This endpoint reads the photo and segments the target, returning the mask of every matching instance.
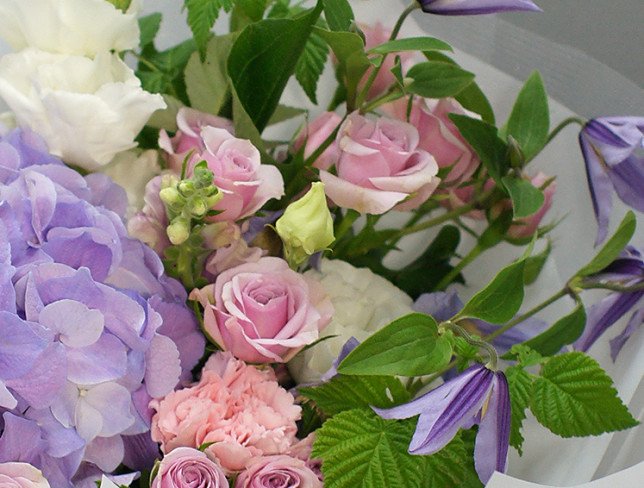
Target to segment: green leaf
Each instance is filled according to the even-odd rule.
[[[580,300],[571,313],[556,321],[552,326],[542,333],[524,343],[527,346],[545,356],[557,354],[563,346],[571,344],[580,337],[584,330],[586,322],[586,312],[583,304]]]
[[[593,259],[577,273],[577,276],[584,277],[598,272],[602,270],[616,259],[631,239],[636,229],[636,219],[634,213],[629,210],[623,219],[618,228],[611,238],[607,241],[601,249]]]
[[[374,406],[381,408],[389,408],[406,402],[410,400],[409,394],[400,381],[396,378],[389,376],[351,376],[339,375],[320,386],[299,388],[298,390],[300,394],[316,403],[319,409],[323,411],[327,416],[333,416],[343,411],[358,408],[367,408]]]
[[[542,368],[540,376],[535,380],[531,408],[538,421],[554,433],[563,437],[598,435],[607,432],[622,430],[638,424],[619,398],[610,378],[593,358],[581,352],[573,352],[552,357]]]
[[[187,19],[200,54],[205,55],[207,43],[211,34],[211,30],[222,9],[229,13],[233,7],[236,0],[185,0],[184,4],[188,12]]]
[[[509,166],[509,162],[507,154],[507,144],[498,137],[497,128],[484,121],[457,114],[449,114],[449,116],[459,130],[461,134],[473,148],[488,171],[491,177],[500,185],[502,185],[502,178],[508,172]]]
[[[240,34],[233,46],[228,61],[228,72],[240,102],[260,133],[266,126],[278,104],[288,80],[293,73],[314,24],[322,11],[319,3],[316,8],[309,10],[293,19],[266,19],[247,26]]]
[[[520,308],[524,297],[523,277],[525,260],[521,259],[501,270],[489,284],[471,298],[457,316],[459,318],[478,318],[494,324],[500,324],[508,321],[513,318]]]
[[[298,61],[295,70],[295,75],[297,80],[307,95],[311,102],[317,105],[317,87],[319,79],[324,69],[329,52],[328,44],[316,33],[312,33],[307,42],[301,57]]]
[[[354,20],[354,14],[348,0],[323,0],[325,18],[331,30],[336,31],[348,31]]]
[[[268,126],[280,123],[287,120],[297,117],[305,113],[306,111],[305,109],[293,107],[279,104],[269,121]]]
[[[381,419],[372,410],[347,410],[330,419],[317,431],[312,456],[323,460],[322,469],[324,476],[324,487],[329,488],[418,488],[422,482],[421,457],[409,455],[407,451],[415,425],[415,421],[393,421]]]
[[[226,66],[228,56],[235,38],[236,34],[229,34],[225,36],[213,37],[208,43],[203,63],[199,54],[195,52],[189,59],[184,73],[187,93],[192,107],[200,111],[213,114],[218,114],[230,96]]]
[[[457,435],[449,444],[435,454],[428,456],[416,456],[421,459],[422,465],[422,482],[421,486],[436,488],[450,488],[454,487],[481,488],[483,486],[475,472],[472,454],[464,441],[462,436]]]
[[[542,355],[525,344],[514,344],[509,352],[502,356],[502,359],[511,360],[516,360],[519,365],[525,368],[542,364],[548,360],[548,357],[544,358]]]
[[[547,141],[549,130],[549,112],[548,99],[542,79],[538,71],[534,71],[525,83],[516,100],[507,124],[507,134],[513,136],[519,144],[527,160],[532,159],[543,147]]]
[[[422,63],[416,64],[405,75],[413,80],[406,88],[408,92],[421,96],[429,98],[439,98],[455,96],[469,85],[474,80],[474,74],[464,70],[456,65],[450,63],[437,61],[430,61]]]
[[[343,360],[338,369],[339,373],[357,375],[390,375],[413,376],[429,374],[438,370],[449,362],[452,352],[450,341],[446,338],[439,335],[436,321],[428,315],[417,313],[412,313],[394,321],[377,332],[364,341]]]
[[[507,176],[502,178],[502,181],[509,194],[512,201],[514,218],[519,219],[529,216],[537,212],[542,206],[545,200],[543,192],[531,184],[528,180]]]
[[[155,13],[142,17],[138,20],[140,31],[140,48],[143,49],[147,46],[152,44],[159,30],[162,19],[162,15],[159,13]]]
[[[253,121],[246,111],[239,99],[235,90],[232,87],[232,108],[235,133],[237,137],[247,139],[251,141],[253,145],[259,149],[262,156],[262,161],[267,162],[273,162],[272,158],[267,154],[263,140]]]
[[[507,369],[505,373],[508,383],[511,407],[511,422],[510,445],[517,449],[520,455],[522,452],[522,446],[524,439],[521,432],[522,424],[526,417],[525,412],[530,403],[531,397],[533,378],[520,366],[513,366]]]
[[[235,4],[231,13],[230,24],[230,31],[232,32],[241,30],[250,23],[256,22],[262,19],[267,7],[271,0],[235,0]]]
[[[384,54],[407,51],[424,51],[443,50],[452,51],[452,47],[442,40],[430,37],[414,37],[412,38],[398,39],[386,42],[375,47],[369,50],[369,53],[380,54]]]
[[[541,252],[526,259],[524,273],[524,284],[527,285],[534,283],[540,274],[552,250],[552,245],[550,240],[548,238],[546,248]]]

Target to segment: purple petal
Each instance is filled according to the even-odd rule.
[[[44,441],[41,436],[41,431],[36,422],[18,417],[8,412],[3,414],[4,424],[4,429],[0,441],[0,462],[5,462],[20,461],[30,463],[36,463],[46,446]]]
[[[644,120],[644,118],[636,118],[622,118],[618,119],[600,118],[590,120],[583,129],[589,137],[593,140],[593,144],[602,156],[602,159],[610,166],[616,165],[630,156],[638,146],[642,145],[642,130],[637,125],[637,120],[628,120],[631,119],[637,119]]]
[[[95,465],[104,472],[110,472],[115,470],[120,464],[124,455],[124,446],[120,435],[111,437],[98,437],[92,440],[88,445],[85,453],[84,460]]]
[[[632,155],[618,164],[610,167],[609,174],[610,179],[619,197],[624,203],[637,210],[644,213],[644,157],[639,157],[636,155]]]
[[[27,410],[26,417],[36,422],[41,429],[41,436],[47,441],[47,453],[52,456],[58,458],[64,457],[84,447],[85,443],[76,432],[74,428],[65,428],[51,413],[50,409],[32,409]]]
[[[61,342],[67,346],[74,348],[78,348],[88,346],[95,343],[102,334],[104,326],[104,322],[102,314],[96,310],[91,310],[83,304],[76,301],[63,299],[47,305],[40,311],[38,322],[56,334]]]
[[[350,352],[354,350],[361,343],[354,337],[350,337],[345,343],[342,347],[340,353],[337,358],[333,361],[332,365],[327,372],[326,372],[321,376],[320,381],[323,382],[329,381],[338,374],[337,369],[340,363],[348,356]]]
[[[153,441],[148,433],[129,436],[122,436],[125,447],[125,455],[122,463],[131,469],[143,471],[146,470],[151,470],[156,460],[161,457],[158,444]]]
[[[529,340],[542,332],[549,326],[546,322],[535,317],[530,317],[494,339],[492,343],[500,354],[505,354],[514,345]],[[495,331],[500,327],[480,320],[474,320],[477,329],[484,335],[489,335]]]
[[[175,343],[168,337],[158,334],[152,339],[150,347],[146,353],[146,365],[145,380],[146,388],[151,397],[156,398],[163,397],[172,391],[179,381],[181,374],[181,366],[179,356],[179,352]]]
[[[17,316],[9,312],[0,312],[0,352],[0,377],[6,380],[22,376],[32,369],[36,360],[46,348],[49,342],[41,335],[36,333],[35,329],[38,325],[23,321]]]
[[[126,191],[120,186],[113,182],[111,178],[104,174],[100,173],[93,173],[85,177],[86,182],[91,190],[91,195],[88,201],[93,205],[105,208],[114,212],[121,217],[125,217],[128,201]]]
[[[504,373],[496,372],[494,378],[491,395],[487,407],[483,413],[475,443],[474,458],[476,471],[482,483],[486,484],[495,471],[505,472],[509,446],[511,412],[508,385]]]
[[[440,292],[428,293],[420,295],[412,307],[415,311],[431,315],[438,322],[446,321],[458,313],[462,309],[463,304],[455,290],[449,290],[445,292]]]
[[[611,356],[614,362],[627,341],[641,326],[644,321],[644,308],[640,308],[634,312],[625,329],[620,334],[610,341]]]
[[[126,347],[119,339],[110,334],[103,334],[94,344],[81,348],[67,350],[68,368],[67,378],[74,383],[84,385],[92,385],[121,378],[126,374],[128,361]]]
[[[105,437],[111,437],[125,430],[134,423],[134,418],[131,412],[132,405],[130,392],[122,386],[112,382],[100,384],[90,389],[80,403],[83,404],[99,413],[101,417],[100,436]],[[81,427],[78,426],[79,434],[81,434]]]
[[[421,0],[422,9],[426,12],[441,15],[470,15],[487,14],[508,11],[541,11],[541,9],[530,0]]]

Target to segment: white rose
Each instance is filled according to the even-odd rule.
[[[139,31],[137,16],[140,6],[140,1],[133,1],[125,13],[105,0],[0,0],[0,35],[17,51],[27,47],[32,47],[51,52],[67,54],[93,56],[101,52],[113,50],[119,52],[137,47],[139,42]]]
[[[110,162],[118,152],[130,149],[136,145],[134,139],[154,111],[166,107],[162,97],[145,92],[133,72],[116,54],[100,53],[93,59],[83,57],[49,53],[30,48],[17,53],[5,55],[0,61],[0,95],[15,114],[18,125],[29,127],[45,139],[51,152],[70,163],[91,171]]]
[[[322,260],[321,271],[309,270],[305,274],[313,277],[319,281],[329,296],[335,309],[332,321],[323,331],[323,336],[338,336],[323,341],[299,354],[288,364],[290,373],[299,384],[319,381],[321,376],[329,369],[347,340],[354,337],[361,342],[378,330],[397,318],[412,312],[412,300],[409,296],[382,277],[365,268],[357,268],[342,260]]]

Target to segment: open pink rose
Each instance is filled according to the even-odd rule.
[[[7,463],[0,463],[0,488],[50,488],[48,481],[43,477],[42,472],[30,464],[19,462],[11,462]]]
[[[450,113],[469,116],[475,118],[480,118],[477,114],[467,111],[455,99],[447,98],[438,100],[415,98],[409,116],[409,122],[418,129],[420,139],[418,147],[430,153],[435,159],[440,168],[451,168],[444,181],[447,185],[465,181],[470,178],[479,166],[480,162],[477,155],[466,142],[454,124],[449,118]],[[408,104],[407,99],[401,99],[383,106],[382,110],[387,114],[400,120],[407,120]]]
[[[279,455],[275,456],[269,456],[253,459],[248,463],[246,468],[237,479],[235,483],[235,488],[280,488],[284,487],[311,488],[322,488],[323,484],[314,472],[310,470],[302,460],[292,457],[284,455]]]
[[[361,213],[381,214],[393,208],[397,210],[412,210],[428,199],[440,181],[437,177],[438,167],[433,157],[424,150],[418,149],[419,137],[418,132],[413,125],[401,121],[383,117],[374,119],[362,116],[357,112],[350,114],[341,127],[337,137],[340,157],[336,165],[337,176],[323,170],[320,171],[320,179],[324,183],[327,196],[336,204],[341,207],[354,209]]]
[[[206,331],[219,346],[243,360],[256,363],[273,362],[286,362],[302,348],[318,339],[320,330],[330,322],[333,311],[330,301],[319,284],[315,281],[293,271],[284,260],[272,257],[263,257],[256,262],[243,264],[220,273],[214,284],[193,291],[189,297],[193,300],[199,300],[204,308],[204,321]]]
[[[151,488],[184,488],[189,487],[228,488],[229,484],[221,467],[209,459],[207,455],[197,449],[182,447],[174,450],[165,456],[159,465],[158,471],[156,476],[151,484]]]
[[[234,128],[231,120],[205,113],[187,107],[183,107],[178,111],[176,120],[178,129],[174,137],[170,138],[165,130],[161,130],[158,143],[160,148],[164,150],[168,164],[169,169],[178,174],[180,173],[184,159],[191,150],[198,154],[202,152],[204,147],[201,137],[201,128],[209,126],[224,129],[233,135]]]
[[[296,421],[300,418],[301,408],[294,403],[294,397],[277,383],[272,369],[268,368],[261,370],[234,358],[230,352],[220,352],[212,355],[203,369],[200,381],[191,387],[170,393],[162,400],[153,400],[149,406],[157,412],[152,419],[151,435],[153,440],[160,443],[163,452],[168,453],[179,447],[198,447],[206,443],[214,443],[206,449],[206,453],[218,462],[227,473],[240,471],[251,458],[264,455],[281,454],[287,452],[296,440]]]
[[[304,157],[308,159],[331,135],[341,122],[342,118],[334,112],[325,112],[318,117],[309,124],[304,126],[293,144],[293,148],[297,151],[304,145]],[[326,149],[316,160],[312,165],[319,169],[327,169],[337,162],[339,155],[336,141],[334,141]]]

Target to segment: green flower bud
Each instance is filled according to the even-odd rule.
[[[170,241],[174,245],[179,245],[185,242],[189,238],[190,234],[190,223],[186,219],[182,218],[175,218],[167,228],[166,232]]]
[[[209,209],[208,203],[206,199],[198,197],[193,200],[191,206],[190,211],[193,216],[197,217],[201,217],[206,214]]]
[[[178,189],[181,194],[185,196],[188,196],[195,192],[195,184],[193,181],[189,180],[181,180],[178,185]]]
[[[334,241],[333,222],[328,208],[324,191],[324,184],[320,182],[315,182],[307,193],[300,199],[290,204],[286,209],[283,215],[276,222],[276,230],[283,242],[286,257],[292,267],[296,267],[303,263],[310,255],[325,249]]]
[[[161,180],[161,188],[163,189],[173,187],[171,188],[176,188],[180,181],[180,180],[176,175],[170,174],[166,174],[162,175]]]
[[[181,202],[183,198],[180,194],[175,187],[168,187],[162,189],[159,193],[160,199],[167,205],[174,205]]]

